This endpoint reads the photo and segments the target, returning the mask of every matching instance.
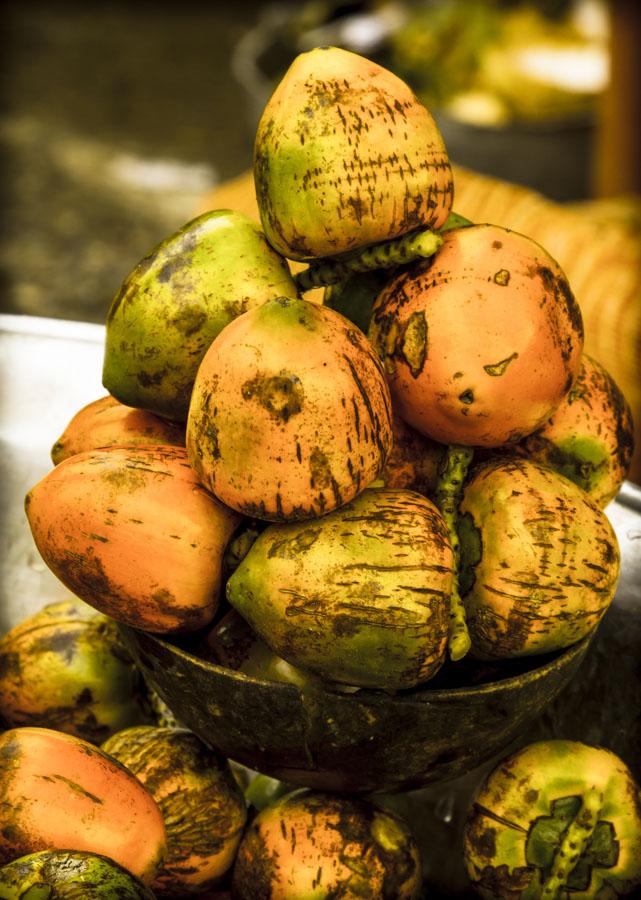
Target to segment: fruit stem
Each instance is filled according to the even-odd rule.
[[[449,650],[450,658],[455,661],[465,656],[469,650],[471,645],[464,607],[459,590],[460,545],[457,527],[460,501],[467,472],[473,458],[473,449],[465,446],[449,445],[441,463],[435,495],[437,505],[447,524],[453,555],[453,578],[451,598],[449,636]]]
[[[412,262],[417,259],[431,257],[443,243],[443,238],[433,231],[423,230],[341,255],[333,259],[329,258],[313,263],[306,269],[296,274],[294,278],[297,288],[301,292],[338,283],[346,279],[350,274],[377,269],[385,269]]]
[[[550,873],[543,885],[540,896],[542,900],[555,900],[565,886],[568,878],[578,862],[593,834],[599,819],[603,802],[603,794],[593,786],[584,794],[582,806],[574,819],[568,826],[565,832],[561,843],[555,855]]]

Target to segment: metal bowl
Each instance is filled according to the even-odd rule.
[[[291,684],[261,680],[201,659],[167,639],[121,625],[123,640],[152,686],[182,723],[223,755],[256,770],[291,783],[325,790],[357,792],[402,791],[457,777],[502,751],[544,710],[574,676],[590,644],[589,636],[566,650],[510,667],[510,674],[501,678],[496,667],[489,669],[472,663],[452,665],[449,676],[440,675],[425,687],[393,695],[369,689],[346,694],[327,687],[302,690]],[[468,686],[459,682],[479,677],[482,682]],[[457,681],[456,686],[439,686],[439,681]]]

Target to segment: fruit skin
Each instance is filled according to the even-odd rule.
[[[259,812],[248,827],[239,847],[232,878],[232,897],[236,900],[319,900],[335,897],[355,898],[366,897],[376,900],[416,900],[420,895],[422,874],[420,857],[416,841],[404,821],[394,814],[362,799],[307,790],[297,790],[280,798]]]
[[[150,883],[161,864],[166,850],[165,828],[160,810],[151,795],[129,771],[96,747],[78,738],[49,729],[25,727],[9,730],[0,735],[0,820],[3,824],[0,834],[0,863],[4,864],[27,854],[46,849],[79,850],[108,856],[146,883]]]
[[[317,517],[345,504],[378,476],[391,447],[391,400],[380,362],[364,335],[339,313],[308,301],[280,298],[249,311],[229,324],[213,343],[200,366],[194,387],[187,426],[187,448],[189,459],[203,485],[228,506],[250,517],[275,521]]]
[[[440,467],[446,452],[445,446],[426,437],[395,415],[392,420],[393,440],[392,449],[380,476],[385,487],[411,490],[422,494],[433,500],[438,481]]]
[[[452,175],[445,146],[433,118],[402,80],[378,65],[354,53],[334,47],[313,49],[296,57],[266,105],[258,125],[254,149],[254,172],[257,200],[264,232],[272,246],[285,257],[301,260],[332,256],[423,228],[437,229],[446,221],[453,201]]]
[[[543,248],[525,236],[494,225],[475,225],[444,232],[442,246],[430,261],[414,264],[398,276],[377,296],[368,335],[383,361],[396,413],[417,430],[438,442],[479,447],[494,447],[518,441],[541,426],[556,410],[570,390],[579,371],[583,340],[581,313],[561,268]]]
[[[309,670],[324,679],[350,685],[389,689],[410,688],[432,676],[443,663],[447,640],[452,572],[451,548],[442,516],[430,501],[414,492],[370,489],[340,509],[315,522],[268,526],[256,541],[227,583],[227,599],[277,655],[299,668]]]
[[[603,797],[597,828],[602,832],[582,856],[582,865],[573,873],[576,881],[567,896],[581,900],[589,898],[612,898],[630,893],[641,881],[641,805],[638,789],[627,766],[609,750],[574,741],[550,740],[528,745],[502,760],[477,788],[464,829],[464,861],[476,892],[485,898],[535,898],[540,896],[542,881],[549,870],[551,859],[566,822],[558,823],[559,808],[573,797],[575,808],[588,789],[595,788]],[[586,873],[580,871],[591,856],[592,862],[587,869],[589,884],[579,888],[579,878],[584,881]],[[608,844],[612,858],[597,860],[598,853],[608,855]]]
[[[0,716],[10,726],[30,725],[50,727],[98,743],[125,727],[150,721],[151,713],[146,702],[144,685],[140,674],[121,643],[116,623],[76,598],[71,598],[45,607],[22,621],[0,639]]]
[[[0,900],[115,900],[154,900],[155,894],[145,885],[126,870],[109,858],[96,854],[78,851],[53,851],[49,850],[27,855],[7,864],[0,869]]]
[[[167,444],[185,447],[184,428],[145,411],[125,406],[109,395],[86,405],[73,416],[60,437],[52,447],[51,456],[55,465],[75,454],[89,450],[121,445],[135,445]]]
[[[71,591],[91,605],[120,622],[154,632],[193,631],[210,623],[219,601],[223,552],[241,518],[206,492],[199,483],[182,448],[158,445],[151,447],[115,447],[78,454],[57,465],[27,494],[25,505],[34,540],[46,564]]]
[[[187,729],[140,726],[123,730],[106,741],[102,749],[128,768],[145,786],[157,802],[165,822],[167,838],[167,853],[163,866],[152,883],[152,887],[162,896],[182,896],[197,894],[215,885],[232,865],[245,823],[247,813],[244,795],[226,760],[210,749]]]
[[[273,297],[282,296],[296,297],[297,293],[286,263],[269,245],[259,228],[244,214],[230,210],[213,210],[191,221],[161,243],[132,270],[112,302],[107,318],[103,378],[104,387],[123,404],[141,408],[179,422],[185,422],[194,379],[201,360],[215,336],[235,317]]]
[[[584,354],[578,376],[569,394],[545,424],[514,447],[514,452],[542,463],[564,475],[584,489],[602,509],[615,497],[629,470],[634,446],[633,422],[630,407],[617,385],[604,367],[589,355]]]
[[[549,652],[574,644],[596,627],[614,597],[620,568],[620,555],[616,534],[604,513],[577,485],[542,465],[526,459],[500,459],[479,465],[466,484],[460,506],[459,533],[461,545],[461,593],[465,606],[474,655],[491,660]]]

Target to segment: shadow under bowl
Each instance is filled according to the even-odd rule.
[[[201,659],[162,637],[120,625],[123,640],[148,681],[181,722],[222,755],[275,778],[297,785],[339,792],[405,791],[461,776],[502,751],[549,705],[574,676],[589,646],[591,635],[559,653],[521,662],[521,672],[470,686],[425,686],[395,695],[363,689],[351,694],[328,688],[303,690],[292,684],[261,680]]]

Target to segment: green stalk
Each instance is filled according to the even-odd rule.
[[[562,841],[555,855],[550,873],[542,887],[541,900],[556,900],[565,886],[568,878],[575,867],[593,835],[600,816],[603,802],[603,795],[593,786],[584,794],[582,806],[578,813],[566,830]]]
[[[395,239],[347,253],[333,259],[329,258],[312,264],[306,269],[294,276],[294,280],[300,293],[319,287],[323,287],[339,283],[354,273],[390,268],[409,263],[417,259],[431,257],[443,243],[443,239],[435,232],[427,230],[404,235]]]
[[[459,585],[460,547],[457,527],[460,501],[467,472],[473,457],[473,449],[469,447],[450,445],[441,464],[435,496],[437,505],[447,523],[453,554],[453,578],[450,615],[449,640],[449,650],[450,658],[455,661],[466,655],[471,645],[464,606],[460,596]]]

